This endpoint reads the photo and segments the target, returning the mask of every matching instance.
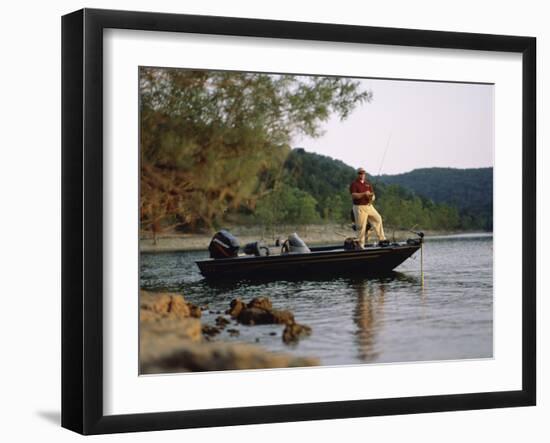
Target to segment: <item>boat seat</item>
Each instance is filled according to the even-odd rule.
[[[311,251],[304,241],[295,233],[289,235],[288,239],[283,243],[281,250],[281,254],[305,253],[310,253]]]

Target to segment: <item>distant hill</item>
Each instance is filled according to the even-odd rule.
[[[350,184],[356,177],[356,172],[354,168],[339,160],[326,156],[308,152],[301,148],[297,148],[292,150],[290,154],[285,161],[284,168],[286,176],[285,179],[291,185],[308,192],[319,202],[323,200],[327,197],[336,193],[346,192]]]
[[[471,223],[482,229],[492,230],[493,206],[493,168],[458,169],[452,168],[422,168],[406,173],[394,175],[382,175],[380,181],[386,184],[397,184],[420,196],[430,199],[435,203],[444,203],[455,207],[459,209],[461,217],[465,219],[471,219]]]
[[[465,169],[441,168],[425,168],[398,175],[384,175],[379,178],[368,177],[376,184],[377,206],[385,211],[388,222],[396,224],[406,224],[413,221],[427,229],[431,226],[435,228],[460,229],[492,230],[493,168]],[[296,148],[292,150],[284,165],[284,181],[292,187],[308,193],[315,199],[319,215],[323,218],[344,218],[347,210],[351,205],[348,189],[350,183],[356,176],[356,170],[342,161]],[[337,214],[331,214],[336,209]]]

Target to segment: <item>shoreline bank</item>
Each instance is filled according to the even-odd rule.
[[[278,368],[316,366],[320,365],[319,357],[299,356],[289,352],[273,352],[260,345],[241,341],[226,341],[224,333],[239,336],[242,327],[252,328],[256,325],[274,324],[280,326],[282,332],[272,333],[280,336],[285,344],[296,343],[301,337],[311,334],[311,328],[296,323],[292,312],[274,308],[269,297],[253,298],[247,305],[239,298],[233,300],[224,313],[219,313],[213,322],[211,312],[207,306],[198,306],[191,303],[181,294],[140,290],[139,363],[141,374],[163,374],[167,373]]]
[[[239,227],[230,227],[226,228],[234,235],[239,238],[241,245],[251,242],[262,241],[268,245],[273,246],[277,238],[284,240],[289,234],[296,232],[308,245],[343,244],[345,237],[355,237],[356,234],[349,225],[329,224],[325,225],[285,226],[270,231],[261,228]],[[171,232],[163,234],[157,236],[156,245],[149,233],[140,233],[139,247],[141,253],[153,253],[207,250],[210,240],[214,234],[201,233],[195,234]],[[425,230],[423,231],[427,238],[462,235],[489,234],[485,233],[465,231]],[[389,227],[385,229],[387,238],[393,241],[402,241],[416,236],[409,231]],[[375,238],[375,234],[372,234],[371,240]]]

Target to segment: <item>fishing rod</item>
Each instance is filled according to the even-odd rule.
[[[421,231],[414,230],[418,225],[414,225],[411,229],[404,229],[406,232],[410,232],[416,235],[420,238],[420,263],[421,281],[421,285],[424,289],[424,276],[423,261],[424,263],[423,250],[424,238],[425,234]],[[373,191],[374,189],[374,185],[379,183],[381,172],[386,156],[387,152],[389,148],[392,135],[392,131],[390,131],[387,142],[386,146],[375,181],[373,184]],[[373,193],[373,202],[376,196]],[[395,229],[394,231],[394,241],[395,239]]]
[[[375,180],[372,184],[373,191],[374,191],[374,186],[376,185],[377,186],[379,182],[383,165],[389,148],[392,135],[392,131],[390,131],[387,142],[379,168],[378,173]],[[373,203],[376,198],[375,193],[373,192],[372,199]]]
[[[387,152],[389,148],[392,135],[392,131],[390,131],[387,142],[379,168],[378,173],[375,180],[372,185],[373,191],[374,189],[374,185],[377,185],[379,181],[381,172],[386,156]],[[352,222],[352,229],[357,232],[357,227],[353,210],[350,211],[350,215]],[[376,198],[374,192],[373,193],[371,201],[372,201],[373,203]],[[367,232],[369,228],[370,230],[370,224],[371,223],[367,222]]]
[[[386,146],[380,165],[376,179],[375,183],[377,184],[380,178],[382,168],[389,148],[392,135],[392,131],[390,131],[387,142]]]

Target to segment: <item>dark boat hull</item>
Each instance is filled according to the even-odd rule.
[[[313,276],[360,275],[368,276],[381,275],[389,273],[417,251],[420,247],[420,241],[416,244],[403,243],[385,247],[370,247],[364,250],[345,251],[340,247],[312,248],[312,252],[303,254],[294,254],[274,255],[262,257],[248,256],[220,259],[209,259],[196,262],[204,278],[212,280],[272,278],[289,278]]]

